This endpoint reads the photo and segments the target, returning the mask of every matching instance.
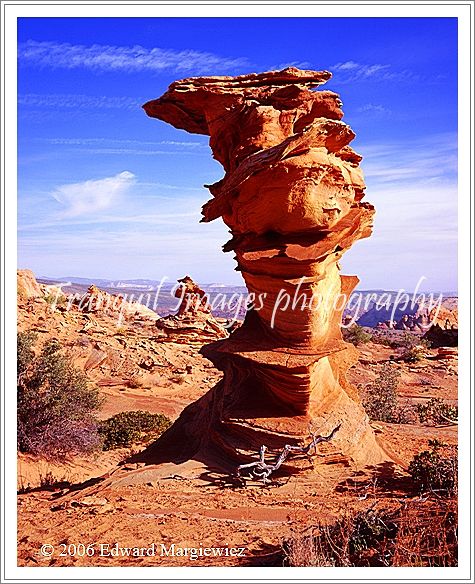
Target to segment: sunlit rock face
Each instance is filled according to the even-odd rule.
[[[361,157],[348,146],[356,135],[344,121],[339,96],[331,91],[314,90],[331,78],[330,72],[289,69],[234,77],[190,78],[173,83],[162,97],[144,104],[145,113],[189,132],[208,135],[214,158],[221,163],[226,173],[220,181],[208,186],[213,198],[202,207],[204,223],[221,217],[233,235],[223,250],[233,251],[249,292],[256,300],[254,310],[249,311],[243,326],[225,340],[207,347],[204,352],[225,372],[224,379],[209,395],[187,409],[175,426],[186,425],[188,435],[201,451],[214,445],[218,450],[242,460],[264,443],[272,449],[286,444],[301,444],[307,435],[310,421],[324,433],[341,423],[341,427],[331,444],[343,455],[361,463],[373,463],[384,459],[353,387],[345,380],[345,372],[357,359],[357,350],[343,341],[340,326],[345,300],[359,279],[340,275],[338,261],[356,240],[370,236],[374,207],[363,201],[365,184],[359,165]],[[204,439],[198,439],[204,423],[208,429]]]

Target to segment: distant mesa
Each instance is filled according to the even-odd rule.
[[[375,328],[411,331],[424,334],[434,324],[439,324],[444,328],[457,329],[458,325],[457,320],[457,298],[451,297],[441,298],[440,303],[429,297],[412,302],[402,301],[398,304],[391,302],[383,306],[378,306],[376,301],[356,319],[357,325]],[[347,315],[347,319],[352,317]]]

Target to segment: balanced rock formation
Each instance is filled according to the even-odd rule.
[[[211,308],[207,300],[206,292],[197,285],[190,276],[186,276],[178,280],[179,285],[175,291],[175,297],[180,298],[180,304],[177,311],[177,316],[190,315],[194,316],[199,313],[210,314],[211,312]]]
[[[226,170],[223,179],[208,187],[213,197],[203,208],[203,222],[221,217],[233,235],[223,250],[233,250],[255,308],[249,310],[242,326],[227,339],[204,347],[204,354],[225,372],[222,382],[201,399],[190,405],[152,450],[156,461],[165,460],[174,444],[182,444],[174,459],[201,458],[212,451],[223,461],[249,462],[264,443],[274,453],[285,445],[301,445],[308,441],[310,424],[324,435],[341,425],[331,444],[336,451],[361,464],[376,463],[387,458],[377,443],[355,389],[346,380],[345,373],[358,359],[357,349],[342,340],[340,325],[345,302],[359,278],[341,276],[338,261],[354,242],[371,234],[374,207],[363,201],[365,185],[359,165],[361,158],[349,145],[356,135],[341,119],[343,115],[337,93],[313,90],[331,78],[330,72],[291,69],[232,77],[190,78],[173,83],[162,97],[144,104],[145,113],[189,132],[209,135],[213,154]],[[286,466],[299,468],[299,460],[288,459]]]
[[[205,291],[196,284],[190,276],[186,276],[178,281],[179,285],[175,291],[175,295],[180,301],[176,314],[160,318],[156,322],[156,326],[163,335],[156,340],[189,344],[194,342],[201,344],[219,339],[227,338],[228,334],[226,330],[212,315]]]

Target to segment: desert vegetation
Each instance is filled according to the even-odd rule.
[[[416,567],[440,567],[457,565],[457,504],[453,498],[449,500],[433,500],[423,503],[416,501],[404,504],[394,509],[381,507],[376,501],[367,508],[359,511],[348,511],[338,520],[329,524],[321,524],[314,527],[311,534],[295,534],[283,542],[283,564],[291,566],[381,567],[397,566]]]
[[[428,444],[430,448],[415,455],[409,466],[408,471],[412,478],[414,484],[420,492],[430,492],[449,497],[457,495],[458,475],[458,454],[456,446],[445,444],[437,440],[430,440]]]
[[[17,386],[18,408],[18,446],[20,451],[53,458],[63,458],[69,455],[87,453],[99,448],[100,438],[97,428],[97,420],[95,416],[99,410],[102,401],[98,389],[89,382],[85,374],[74,367],[68,358],[61,350],[60,344],[54,339],[49,341],[35,354],[35,347],[37,336],[33,331],[18,333],[18,367]]]
[[[363,405],[370,418],[375,421],[380,421],[394,423],[409,423],[415,420],[415,413],[414,406],[410,403],[403,403],[398,396],[398,385],[400,380],[401,374],[398,368],[392,362],[382,363],[382,365],[375,380],[371,383],[367,384],[363,391]]]
[[[130,411],[117,414],[100,423],[98,430],[102,438],[102,449],[107,450],[124,447],[129,447],[134,444],[145,444],[157,438],[171,425],[171,420],[162,414],[154,414],[144,411],[138,411]]]
[[[458,406],[449,404],[444,400],[440,398],[432,398],[426,403],[421,403],[416,406],[418,415],[420,422],[429,425],[447,424],[446,423],[456,424],[458,416]]]
[[[85,454],[100,450],[108,450],[146,443],[159,437],[172,423],[164,414],[154,414],[144,411],[124,411],[101,422],[98,417],[103,400],[96,385],[92,384],[84,373],[75,367],[57,340],[50,340],[41,347],[37,348],[37,334],[33,331],[18,333],[17,347],[18,445],[19,451],[53,459],[63,459],[69,456]]]
[[[29,566],[37,550],[27,537],[42,538],[34,525],[40,520],[55,545],[62,540],[100,540],[105,529],[114,541],[128,539],[146,546],[149,539],[160,541],[163,533],[192,542],[200,532],[204,545],[214,545],[223,538],[234,546],[247,545],[246,559],[220,558],[220,565],[325,566],[452,566],[457,564],[457,436],[456,357],[441,357],[435,349],[424,347],[419,360],[401,358],[405,351],[421,346],[419,334],[371,329],[371,340],[361,335],[358,327],[351,332],[360,351],[360,361],[348,371],[349,382],[356,386],[377,437],[397,459],[396,465],[368,467],[360,474],[342,458],[338,447],[339,429],[332,438],[307,452],[295,452],[275,471],[283,447],[268,448],[262,465],[257,451],[252,452],[240,482],[232,475],[204,471],[199,465],[182,466],[166,465],[158,478],[156,474],[154,442],[187,405],[205,395],[220,379],[220,373],[182,335],[178,344],[158,331],[153,321],[128,321],[118,334],[116,319],[104,314],[55,310],[42,298],[19,309],[21,324],[18,345],[20,546],[19,562]],[[60,565],[130,565],[130,560],[74,558]],[[148,472],[147,484],[107,487],[118,478]],[[327,437],[336,426],[322,427],[317,423],[303,443],[310,446],[314,437]],[[80,438],[87,428],[88,442],[71,441],[71,432],[80,428]],[[288,462],[301,464],[303,473],[290,474]],[[167,444],[173,449],[176,435],[167,434]],[[186,558],[166,561],[188,566]],[[82,416],[75,416],[77,399]],[[216,565],[216,560],[208,559],[205,565]],[[157,565],[151,557],[146,565]]]
[[[364,328],[354,323],[351,327],[345,328],[342,329],[342,332],[344,340],[353,344],[356,346],[359,346],[368,342],[372,339],[372,335],[366,332]]]

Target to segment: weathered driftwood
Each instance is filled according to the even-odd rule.
[[[300,447],[298,446],[285,445],[282,451],[272,464],[265,463],[265,454],[267,450],[266,446],[262,445],[259,452],[259,460],[255,462],[239,465],[237,468],[237,477],[244,478],[240,472],[245,469],[249,470],[248,478],[253,479],[261,480],[265,483],[270,482],[269,478],[272,473],[280,468],[280,467],[291,454],[309,454],[312,448],[314,448],[313,456],[317,454],[317,445],[323,442],[327,442],[331,440],[342,425],[340,424],[334,428],[330,434],[326,436],[318,435],[310,430],[312,439],[308,445]]]

